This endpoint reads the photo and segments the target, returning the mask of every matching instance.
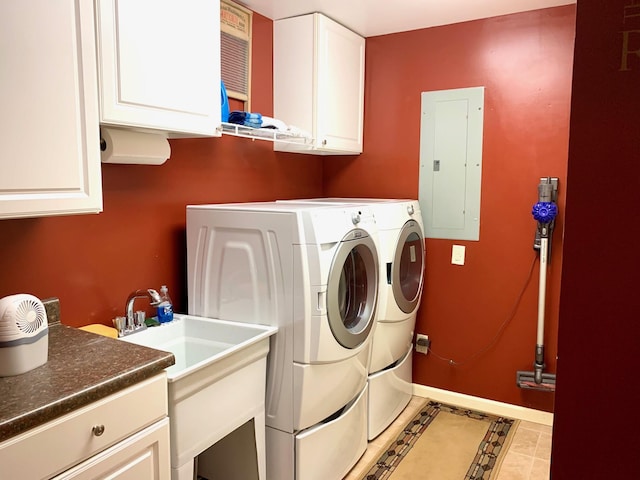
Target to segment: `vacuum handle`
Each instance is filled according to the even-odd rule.
[[[549,238],[543,236],[541,239],[540,248],[539,284],[538,301],[537,341],[537,345],[544,345],[544,323],[545,313],[546,291],[546,283],[548,259]]]

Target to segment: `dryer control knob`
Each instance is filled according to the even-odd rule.
[[[358,213],[354,212],[353,214],[352,212],[352,222],[356,225],[361,221],[361,217],[360,213]]]
[[[409,205],[407,208],[408,213],[409,215],[413,215],[415,212],[414,207],[413,205]]]

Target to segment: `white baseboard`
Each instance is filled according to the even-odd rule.
[[[417,384],[413,384],[413,394],[439,402],[492,414],[541,424],[551,426],[553,425],[553,414],[548,412],[528,408],[473,396]]]

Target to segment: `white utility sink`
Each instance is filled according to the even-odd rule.
[[[176,364],[167,368],[171,447],[172,480],[192,479],[195,457],[240,426],[254,418],[259,478],[265,478],[264,447],[264,404],[266,380],[266,358],[269,351],[269,337],[277,331],[275,327],[186,315],[174,314],[174,321],[121,337],[123,341],[174,353]]]

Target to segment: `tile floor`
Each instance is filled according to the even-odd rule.
[[[512,442],[507,452],[496,480],[549,480],[551,449],[552,427],[525,421],[521,421],[516,431]]]
[[[551,427],[521,420],[516,431],[496,480],[549,480],[550,459],[551,451]],[[394,422],[380,435],[370,442],[363,456],[343,480],[362,480],[365,474],[379,457],[384,448],[396,437],[409,420],[413,418],[422,404],[424,399],[414,396],[406,408]]]

